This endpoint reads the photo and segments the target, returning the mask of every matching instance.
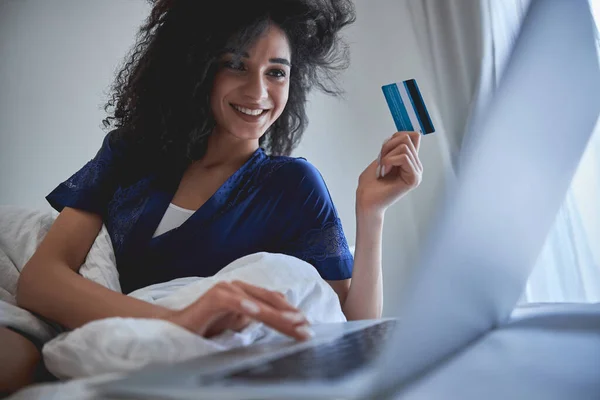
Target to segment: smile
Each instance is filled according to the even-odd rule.
[[[264,109],[252,109],[233,104],[231,104],[232,107],[239,112],[249,116],[259,116],[266,112],[267,111],[269,110]]]

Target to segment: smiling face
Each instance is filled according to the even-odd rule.
[[[291,64],[291,50],[285,34],[281,29],[275,26],[270,26],[260,38],[248,50],[231,49],[224,53],[219,61],[219,68],[216,74],[211,95],[211,107],[216,123],[215,134],[224,135],[232,135],[238,139],[249,140],[258,140],[283,112],[287,102],[289,91],[289,79]]]

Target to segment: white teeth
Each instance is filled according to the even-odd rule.
[[[262,109],[258,109],[254,110],[250,109],[235,105],[232,105],[235,109],[247,115],[253,116],[257,116],[261,114],[262,114],[263,110]]]

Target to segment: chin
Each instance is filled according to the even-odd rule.
[[[231,134],[237,138],[241,140],[258,140],[264,135],[265,131],[263,130],[230,130]]]

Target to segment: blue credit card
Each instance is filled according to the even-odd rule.
[[[398,131],[415,131],[424,134],[429,134],[435,132],[433,124],[424,102],[422,96],[415,80],[413,79],[382,86],[383,93],[386,99],[389,108]]]

